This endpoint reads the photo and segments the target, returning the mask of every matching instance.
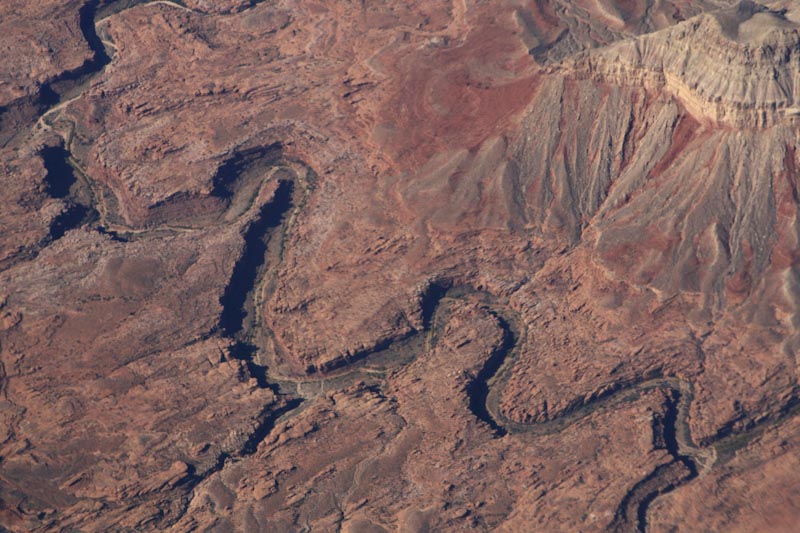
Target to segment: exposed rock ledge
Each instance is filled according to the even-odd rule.
[[[600,80],[629,85],[642,85],[656,89],[665,89],[677,97],[693,116],[739,128],[763,128],[790,121],[800,121],[800,27],[792,13],[786,10],[774,10],[750,1],[743,1],[734,7],[696,17],[668,29],[621,42],[601,50],[587,52],[555,67]]]

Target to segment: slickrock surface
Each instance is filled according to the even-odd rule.
[[[800,520],[797,431],[800,280],[799,164],[800,12],[794,2],[553,0],[395,2],[95,0],[69,2],[8,0],[0,5],[0,169],[0,529],[15,531],[428,531],[432,530],[573,531],[787,531]]]

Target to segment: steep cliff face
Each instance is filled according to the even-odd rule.
[[[675,96],[695,118],[740,128],[761,128],[794,121],[798,113],[800,51],[800,27],[788,10],[774,10],[753,2],[740,2],[736,6],[702,15],[664,30],[615,44],[595,53],[586,53],[573,60],[569,66],[587,75],[616,83],[648,86],[655,90],[663,90]]]

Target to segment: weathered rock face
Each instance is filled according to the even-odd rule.
[[[2,210],[0,214],[0,525],[11,530],[462,530],[782,529],[797,521],[797,477],[780,466],[797,455],[798,252],[798,44],[800,13],[792,2],[584,1],[281,2],[109,1],[81,3],[5,3],[0,9],[5,47],[15,59],[0,67]]]
[[[733,7],[699,16],[668,29],[615,44],[597,52],[575,59],[575,68],[595,77],[623,84],[646,85],[673,94],[694,117],[742,128],[760,128],[794,121],[800,112],[798,76],[800,69],[800,25],[786,9],[777,10],[746,0]]]

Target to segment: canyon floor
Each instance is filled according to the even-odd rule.
[[[795,531],[800,518],[800,155],[800,8],[793,1],[673,0],[429,0],[425,2],[288,0],[3,0],[0,14],[0,531],[705,531]]]

